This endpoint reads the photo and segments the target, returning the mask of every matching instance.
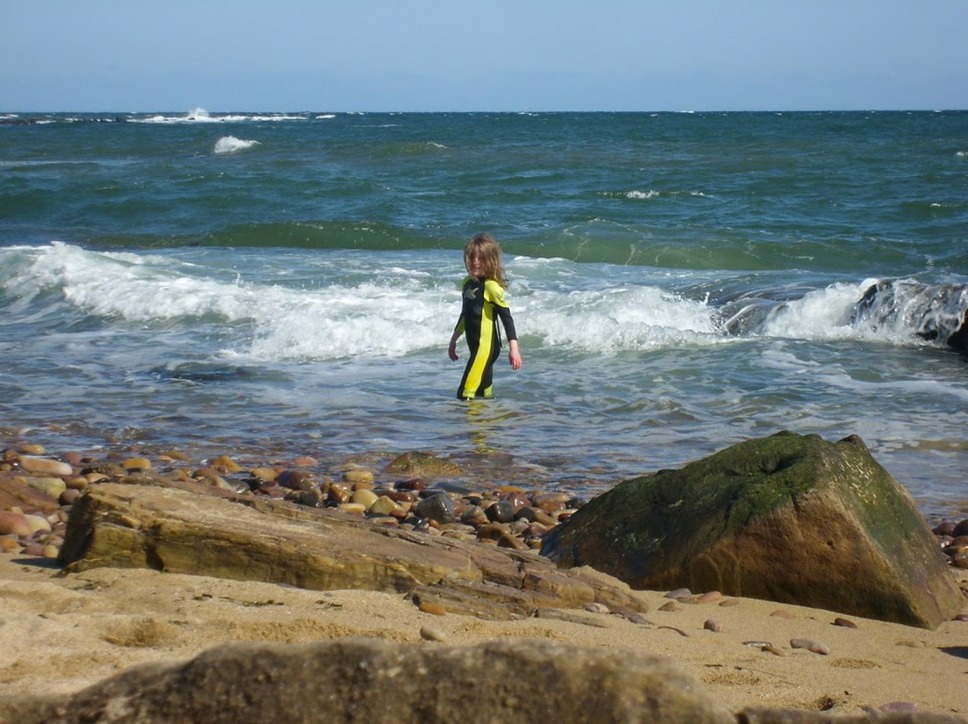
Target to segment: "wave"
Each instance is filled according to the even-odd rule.
[[[961,283],[928,284],[911,279],[865,280],[857,284],[839,283],[786,300],[780,300],[759,294],[745,295],[722,304],[718,311],[721,328],[729,334],[739,336],[755,335],[822,340],[847,339],[879,340],[901,345],[930,343],[968,353],[968,285]]]
[[[232,113],[212,114],[203,108],[196,108],[186,114],[169,114],[161,113],[148,116],[133,115],[125,117],[127,121],[135,123],[158,124],[213,123],[270,122],[279,122],[304,120],[308,118],[308,114],[268,113],[257,113],[253,114],[241,113]]]
[[[213,153],[217,155],[225,155],[237,153],[254,147],[260,145],[260,142],[255,140],[243,140],[230,135],[221,138],[214,144]]]
[[[11,323],[107,325],[224,339],[224,358],[263,361],[397,357],[436,350],[451,331],[459,305],[459,250],[422,253],[372,253],[361,250],[321,254],[302,252],[239,255],[230,250],[180,250],[174,253],[92,251],[56,242],[46,247],[0,247],[0,305]],[[672,284],[642,283],[636,271],[618,267],[585,268],[565,260],[514,257],[510,299],[527,347],[596,356],[682,347],[708,347],[760,338],[873,342],[898,346],[930,345],[968,351],[968,285],[959,283],[927,284],[910,279],[868,280],[809,289],[783,282],[772,289],[754,289],[745,281],[734,293],[721,297]],[[721,288],[722,277],[707,283]],[[443,264],[455,266],[441,275]]]

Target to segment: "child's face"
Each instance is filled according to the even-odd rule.
[[[478,254],[471,253],[467,258],[466,263],[468,273],[473,276],[480,277],[484,275],[485,271],[485,265],[482,257]]]

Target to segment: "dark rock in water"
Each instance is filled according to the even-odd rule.
[[[0,720],[28,724],[46,722],[153,721],[225,723],[252,722],[477,722],[528,723],[540,720],[571,722],[691,722],[707,724],[736,722],[734,716],[670,661],[636,651],[573,646],[540,641],[498,642],[462,647],[392,643],[363,639],[300,645],[270,644],[227,644],[179,665],[152,664],[140,666],[72,695],[10,699],[0,702]]]
[[[957,614],[965,604],[933,536],[909,495],[872,457],[859,437],[830,444],[819,437],[783,433],[742,443],[679,469],[627,481],[587,504],[545,538],[541,552],[565,567],[587,565],[610,574],[638,589],[664,590],[681,587],[797,604],[934,629]]]
[[[961,284],[926,285],[912,280],[882,280],[869,287],[854,308],[851,318],[853,324],[868,324],[874,328],[913,326],[915,334],[920,338],[946,345],[963,353],[968,353],[968,287]]]
[[[432,478],[444,475],[455,475],[461,472],[459,467],[430,454],[417,451],[412,451],[400,455],[388,464],[386,471],[390,473],[403,473],[418,478]]]

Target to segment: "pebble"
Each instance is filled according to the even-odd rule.
[[[10,511],[0,511],[0,535],[12,535],[26,537],[32,536],[32,530],[30,524],[22,513]]]
[[[421,628],[419,633],[421,638],[427,641],[446,643],[447,639],[447,636],[435,628],[425,626]]]
[[[67,489],[67,485],[63,479],[59,477],[30,477],[24,478],[24,482],[31,488],[37,491],[53,498],[57,498]]]
[[[372,515],[383,516],[400,516],[404,515],[406,511],[403,507],[386,495],[380,495],[368,509],[368,513]]]
[[[360,488],[372,487],[374,480],[374,475],[372,471],[360,468],[354,468],[344,472],[342,477],[343,481]]]
[[[221,473],[226,474],[234,474],[242,471],[242,467],[235,462],[232,458],[227,455],[222,455],[211,461],[210,466]]]
[[[796,619],[796,615],[787,610],[783,609],[778,609],[770,614],[773,618],[774,617],[782,618],[788,620],[792,620]]]
[[[795,638],[790,640],[790,647],[796,649],[805,649],[813,653],[821,655],[829,655],[829,648],[823,644],[809,639]]]
[[[668,592],[665,596],[667,598],[676,599],[680,599],[692,596],[691,590],[687,588],[679,588]]]
[[[51,527],[49,522],[44,516],[33,514],[27,514],[23,516],[29,527],[31,536],[40,531],[47,532],[51,531]]]
[[[28,472],[40,475],[63,476],[68,476],[73,474],[73,467],[67,463],[51,459],[31,456],[22,456],[19,461],[21,468]]]
[[[438,493],[425,498],[419,502],[415,508],[415,512],[418,516],[441,523],[451,523],[455,521],[455,507],[454,503],[446,493]]]
[[[123,468],[129,472],[140,471],[147,471],[152,469],[152,464],[146,457],[134,457],[125,460],[122,464]]]
[[[609,608],[605,605],[601,603],[597,602],[591,602],[593,603],[586,604],[584,608],[587,611],[593,613],[606,614],[610,613]]]
[[[488,519],[493,522],[500,523],[509,523],[513,521],[515,516],[515,511],[512,503],[506,500],[499,500],[486,508],[485,513]]]
[[[377,501],[379,496],[370,489],[366,488],[359,488],[361,489],[354,490],[350,498],[350,502],[363,505],[368,512]]]
[[[722,624],[711,619],[708,619],[704,622],[703,629],[711,631],[715,633],[723,633],[727,631],[726,627]]]
[[[419,611],[426,613],[439,616],[443,616],[447,614],[446,608],[441,604],[433,602],[421,601],[418,606]]]
[[[367,512],[364,505],[357,503],[347,503],[338,504],[338,509],[346,513],[348,513],[362,516]]]
[[[670,612],[675,612],[681,610],[681,606],[674,601],[670,601],[659,607],[659,611]]]
[[[278,474],[274,468],[266,467],[254,467],[248,471],[250,476],[261,482],[274,482]]]
[[[843,627],[854,629],[858,628],[856,623],[848,619],[842,617],[838,617],[833,620],[833,625]]]

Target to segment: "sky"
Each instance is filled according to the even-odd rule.
[[[582,111],[911,110],[968,109],[968,0],[497,0],[206,0],[149,2],[133,0],[1,0],[0,5],[0,112],[95,112],[210,111]]]

